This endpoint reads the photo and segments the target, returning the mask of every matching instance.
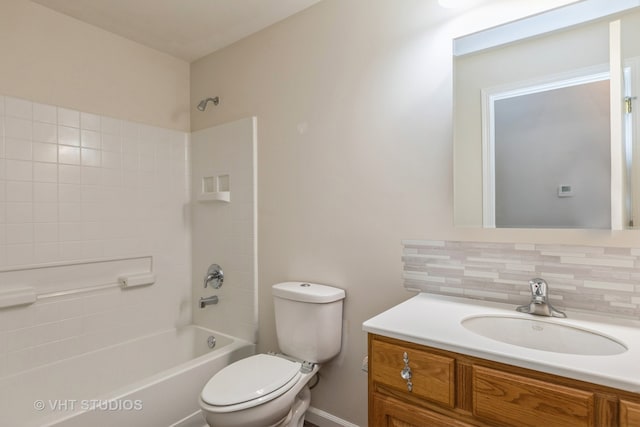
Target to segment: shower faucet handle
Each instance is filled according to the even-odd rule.
[[[204,279],[204,285],[205,289],[210,283],[214,289],[218,289],[222,286],[224,279],[224,274],[222,268],[217,264],[213,264],[209,266],[209,267],[206,275]],[[215,283],[211,284],[212,281],[215,281]]]

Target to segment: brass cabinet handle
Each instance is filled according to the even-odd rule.
[[[409,392],[412,392],[413,385],[411,381],[412,376],[412,372],[410,367],[409,364],[409,358],[407,352],[404,352],[403,357],[404,367],[400,373],[402,379],[406,380],[407,382],[407,388]]]

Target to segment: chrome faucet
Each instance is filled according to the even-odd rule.
[[[529,284],[531,292],[531,300],[529,304],[517,307],[516,310],[519,312],[528,313],[541,316],[566,318],[567,317],[565,313],[555,309],[548,300],[548,285],[545,280],[538,278],[534,278],[529,281]]]
[[[204,289],[209,285],[215,289],[219,289],[222,285],[224,280],[224,274],[220,265],[216,264],[211,264],[208,269],[207,273],[204,278]],[[217,295],[207,297],[201,297],[199,300],[199,307],[202,309],[209,305],[217,304],[219,300]]]
[[[207,273],[204,278],[204,289],[213,281],[214,283],[210,285],[215,289],[217,289],[221,287],[224,281],[224,274],[222,268],[217,264],[213,264],[209,266]]]
[[[205,297],[201,297],[199,300],[199,305],[201,309],[202,309],[209,305],[216,304],[218,303],[218,296],[214,295],[215,296]]]

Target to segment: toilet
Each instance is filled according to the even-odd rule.
[[[342,308],[345,291],[331,286],[298,282],[285,282],[272,286],[278,343],[282,354],[269,353],[255,355],[238,361],[222,369],[207,382],[200,396],[200,406],[208,424],[213,427],[302,427],[310,399],[309,381],[318,373],[321,364],[333,358],[340,352],[342,331]]]

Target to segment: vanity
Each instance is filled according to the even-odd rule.
[[[623,427],[640,426],[640,323],[635,321],[614,322],[601,317],[569,312],[566,319],[549,318],[516,312],[515,308],[506,304],[422,293],[366,321],[362,327],[368,334],[369,426],[508,426],[519,427],[560,426]],[[537,349],[539,341],[543,346],[557,342],[557,348]],[[485,326],[472,325],[475,319],[489,319]],[[523,323],[513,328],[508,323]]]

